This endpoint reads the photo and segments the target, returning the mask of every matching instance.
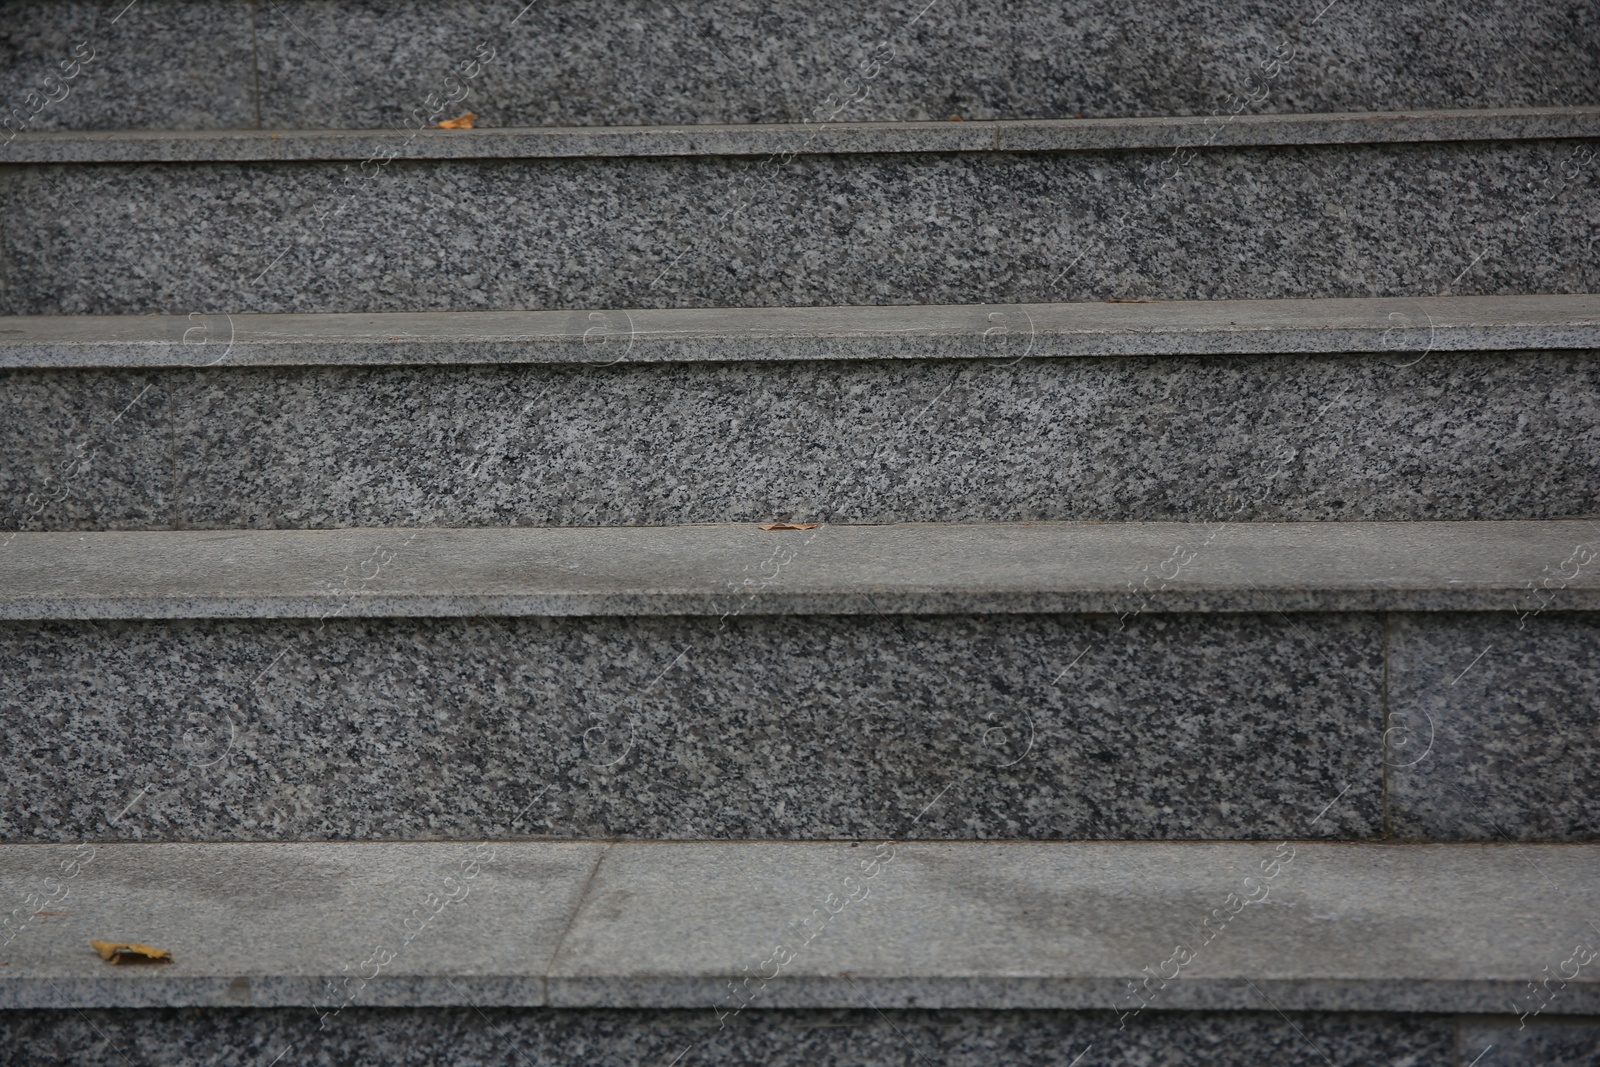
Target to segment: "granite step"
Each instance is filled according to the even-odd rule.
[[[0,528],[46,530],[381,526],[613,526],[716,522],[1309,521],[1565,519],[1600,514],[1600,306],[1592,294],[1527,296],[880,307],[405,313],[370,315],[23,316],[0,320]]]
[[[876,1009],[862,1001],[848,1009],[765,1009],[745,1013],[724,1029],[707,1009],[546,1009],[482,1007],[348,1008],[328,1028],[317,1030],[309,1008],[221,1008],[21,1010],[6,1012],[7,1038],[0,1062],[37,1067],[126,1067],[129,1062],[184,1067],[210,1067],[243,1061],[282,1067],[311,1064],[481,1067],[485,1064],[560,1067],[580,1062],[598,1067],[745,1065],[765,1067],[929,1067],[1139,1067],[1154,1063],[1205,1064],[1209,1067],[1561,1067],[1591,1067],[1600,1032],[1596,1018],[1286,1011],[1150,1011],[1119,1030],[1115,1012],[1008,1009]]]
[[[1297,123],[1202,121],[1155,138],[1193,147],[1080,147],[1122,135],[1080,136],[1051,123],[950,132],[951,123],[843,132],[844,152],[809,152],[818,126],[772,136],[766,157],[717,154],[730,138],[750,152],[762,133],[625,130],[677,154],[523,155],[519,142],[595,141],[595,136],[487,132],[461,138],[283,137],[284,144],[337,144],[311,153],[348,159],[216,161],[217,149],[272,137],[93,140],[54,133],[14,144],[25,159],[97,149],[113,160],[129,147],[156,145],[200,157],[188,162],[30,163],[0,171],[0,310],[8,314],[372,313],[429,311],[1010,303],[1103,299],[1278,299],[1600,291],[1600,269],[1588,253],[1597,121],[1594,107],[1518,122],[1498,114],[1451,121],[1391,116],[1370,135],[1328,133],[1351,124],[1348,114]],[[1493,139],[1326,143],[1378,139],[1388,133]],[[450,146],[449,158],[400,158],[419,146]],[[1149,142],[1149,125],[1123,124],[1127,142]]]
[[[1114,1012],[1125,1028],[1166,1011],[1373,1011],[1549,1017],[1600,1014],[1600,985],[1589,972],[1599,951],[1600,849],[1595,846],[1342,845],[1297,841],[1246,843],[925,843],[867,838],[835,842],[473,842],[398,844],[0,845],[0,892],[50,905],[14,923],[0,976],[0,1003],[9,1008],[288,1007],[308,1035],[353,1008],[458,1006],[697,1010],[727,1028],[770,1009],[1018,1009]],[[171,953],[167,964],[107,966],[89,940],[137,941]]]
[[[1015,360],[1052,357],[1389,353],[1400,358],[1435,352],[1600,349],[1600,294],[1580,293],[1410,298],[1155,301],[1024,304],[726,308],[619,308],[596,311],[553,311],[95,316],[13,316],[0,318],[0,369],[124,369],[471,364],[587,364],[923,359]]]
[[[654,126],[495,127],[467,129],[373,129],[22,131],[0,143],[0,163],[274,162],[496,159],[558,159],[696,156],[775,157],[814,154],[1089,151],[1290,145],[1377,144],[1588,138],[1596,134],[1600,105],[1583,106],[1208,116],[1165,115],[1141,118],[943,122],[827,122]]]
[[[744,527],[15,534],[0,547],[0,659],[12,664],[0,753],[0,841],[475,840],[479,838],[810,839],[867,836],[957,839],[1600,841],[1596,744],[1600,523],[1498,523],[906,526],[772,530]]]
[[[749,0],[679,5],[621,0],[572,0],[559,4],[423,0],[376,5],[358,0],[289,0],[263,5],[243,0],[106,0],[64,6],[44,0],[7,0],[0,96],[28,129],[387,127],[436,121],[470,109],[492,126],[795,122],[839,117],[858,120],[973,119],[1530,106],[1600,104],[1600,28],[1592,5],[1576,0],[1527,5],[1490,0],[1441,14],[1424,5],[1398,7],[1378,0],[1340,0],[1279,9],[1233,0],[1111,0],[852,3],[836,0],[786,10]],[[168,57],[201,39],[208,44],[175,69]]]

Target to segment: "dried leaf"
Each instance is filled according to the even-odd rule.
[[[136,943],[121,943],[91,940],[91,945],[103,959],[112,964],[117,964],[127,962],[138,963],[172,962],[171,952]]]
[[[456,118],[439,122],[436,128],[447,129],[474,129],[475,113],[468,112]]]
[[[792,524],[780,522],[759,525],[760,529],[765,531],[802,530],[808,530],[816,528],[819,524],[815,523]]]
[[[1112,303],[1154,303],[1159,301],[1144,299],[1109,298],[1105,302]]]

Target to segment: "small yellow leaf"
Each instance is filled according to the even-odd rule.
[[[474,129],[475,113],[468,112],[456,118],[439,122],[436,128],[447,129]]]
[[[136,943],[122,943],[92,940],[91,945],[103,959],[112,964],[127,962],[137,963],[172,962],[171,952]]]
[[[819,524],[815,523],[811,523],[793,524],[781,522],[760,524],[759,528],[764,531],[785,530],[808,530],[816,528]]]

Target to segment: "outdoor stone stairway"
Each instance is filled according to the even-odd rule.
[[[433,0],[0,2],[0,11],[0,550],[0,1063],[1367,1064],[1466,1067],[1600,1063],[1600,255],[1600,16],[1593,4],[960,3],[891,5]],[[108,965],[90,940],[155,945],[171,962]],[[423,128],[472,110],[478,129]]]

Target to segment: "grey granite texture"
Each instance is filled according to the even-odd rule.
[[[253,4],[210,0],[5,0],[0,3],[0,107],[11,120],[0,132],[0,143],[15,133],[60,130],[147,128],[175,130],[257,126]]]
[[[1528,575],[1523,608],[1516,615],[1399,616],[1392,624],[1388,672],[1392,718],[1409,744],[1392,755],[1388,792],[1392,833],[1410,839],[1600,841],[1600,617],[1571,611],[1570,584],[1560,576],[1600,571],[1600,553],[1577,550]]]
[[[0,173],[0,309],[9,314],[187,314],[207,312],[349,312],[890,304],[965,304],[1117,299],[1224,299],[1600,292],[1600,260],[1590,253],[1600,215],[1600,169],[1583,141],[1210,149],[1180,159],[1166,152],[804,156],[785,164],[708,157],[556,160],[400,161],[365,168],[353,163],[120,164],[8,168]]]
[[[1562,1020],[1538,1018],[1529,1020],[1488,1021],[1463,1019],[1460,1031],[1461,1067],[1467,1067],[1468,1060],[1486,1049],[1490,1050],[1482,1062],[1482,1067],[1600,1067],[1600,1019]]]
[[[1165,1013],[1148,1015],[1118,1031],[1115,1016],[1104,1012],[1005,1011],[801,1010],[752,1012],[721,1031],[714,1016],[704,1011],[462,1009],[350,1009],[338,1024],[320,1032],[310,1011],[290,1009],[12,1011],[4,1017],[8,1041],[0,1050],[0,1063],[45,1067],[126,1067],[128,1060],[182,1067],[268,1062],[290,1045],[282,1067],[468,1067],[555,1067],[580,1062],[599,1067],[678,1063],[688,1067],[708,1064],[825,1067],[870,1064],[886,1067],[1063,1067],[1076,1055],[1075,1067],[1139,1067],[1201,1063],[1218,1067],[1468,1067],[1453,1055],[1454,1020],[1448,1017],[1305,1013]],[[1512,1061],[1492,1060],[1478,1067],[1499,1067]],[[1595,1061],[1569,1058],[1560,1067]]]
[[[0,530],[90,525],[101,529],[143,528],[170,523],[174,471],[170,376],[157,373],[31,375],[0,370]]]
[[[59,3],[34,0],[0,7],[0,100],[28,115],[27,93],[83,40],[97,57],[64,98],[37,112],[31,129],[384,128],[418,125],[471,109],[485,126],[597,126],[769,122],[1051,118],[1550,106],[1600,104],[1600,50],[1593,6],[1576,0],[1526,7],[1503,0],[1458,4],[1443,16],[1428,4],[1346,0],[1323,11],[1288,12],[1257,3],[1172,0],[1046,2],[828,3],[783,10],[752,0],[686,6],[658,0],[598,0],[532,5],[457,0],[447,5],[355,0],[266,3],[155,0]]]
[[[286,161],[620,157],[637,156],[768,156],[810,154],[1055,151],[1267,145],[1511,140],[1588,137],[1600,132],[1600,106],[1436,111],[981,122],[779,123],[740,125],[479,128],[471,130],[285,130],[21,132],[0,144],[0,163]]]
[[[1534,611],[1539,606],[1525,577],[1567,564],[1561,598],[1566,610],[1600,608],[1600,522],[1509,522],[1476,523],[944,524],[861,525],[769,531],[752,524],[645,527],[14,533],[0,555],[0,618],[17,620],[589,616],[1033,613],[1166,614],[1188,612]]]
[[[1281,1011],[1502,1012],[1545,963],[1596,937],[1584,923],[1600,897],[1600,858],[1595,848],[1284,843],[929,843],[865,842],[307,844],[30,846],[0,847],[0,893],[47,904],[8,944],[0,974],[0,1002],[8,1008],[297,1007],[335,1031],[353,1008],[431,1006],[691,1009],[735,1031],[771,1009],[1098,1009],[1131,1030],[1163,1011]],[[108,967],[87,941],[134,937],[172,953],[167,965]],[[1588,974],[1573,979],[1536,1019],[1595,1013],[1600,982]],[[1533,864],[1575,889],[1559,898],[1527,873]]]
[[[711,364],[561,368],[345,368],[172,373],[178,489],[168,525],[193,528],[478,525],[589,526],[758,521],[874,522],[1559,519],[1600,513],[1600,360],[1594,352],[1442,355],[1411,351],[1370,356],[1136,358],[1098,361]],[[75,518],[46,528],[94,527]]]
[[[1319,111],[1600,104],[1600,17],[1589,2],[1562,0],[1534,5],[1476,0],[1441,10],[1431,3],[1346,0],[1319,14],[1322,3],[1298,9],[1235,0],[1087,0],[824,2],[792,7],[742,0],[685,5],[661,0],[581,0],[532,6],[477,0],[456,0],[446,7],[376,0],[284,1],[259,11],[262,121],[267,127],[389,127],[432,111],[428,97],[453,98],[491,126],[792,122],[834,116],[849,120],[1018,118]],[[480,70],[461,66],[493,51]]]
[[[0,841],[468,838],[511,835],[647,838],[1154,838],[1373,837],[1381,830],[1382,633],[1377,615],[770,617],[719,617],[149,622],[3,625],[3,659],[10,664],[0,751]]]
[[[202,367],[494,363],[617,363],[972,358],[1013,362],[1022,358],[1123,355],[1390,353],[1395,364],[1435,352],[1600,348],[1600,294],[1404,298],[1101,302],[1001,305],[642,309],[552,311],[154,316],[14,316],[0,319],[0,367]]]

